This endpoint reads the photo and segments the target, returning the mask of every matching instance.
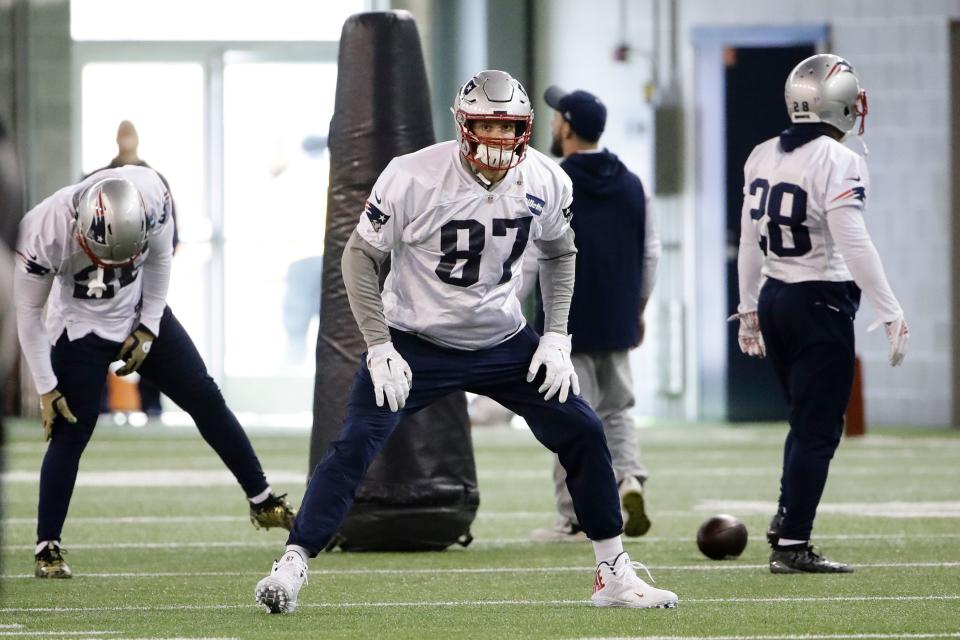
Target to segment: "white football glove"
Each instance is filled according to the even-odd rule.
[[[765,344],[760,330],[757,310],[732,315],[727,321],[739,319],[738,341],[741,351],[745,354],[752,357],[764,358],[766,354]]]
[[[571,336],[548,331],[540,338],[539,345],[531,360],[526,381],[532,382],[542,365],[546,367],[544,382],[538,390],[539,394],[546,391],[544,399],[549,400],[559,391],[558,399],[560,403],[566,402],[570,390],[576,395],[580,395],[580,388],[578,378],[570,359],[571,345]]]
[[[875,321],[867,330],[872,331],[881,324],[883,324],[886,336],[889,343],[889,348],[888,359],[891,366],[895,367],[901,364],[907,352],[907,345],[909,337],[909,331],[905,319],[902,315],[898,318],[890,322]]]
[[[367,356],[367,365],[373,382],[377,407],[383,407],[385,398],[391,411],[396,412],[404,407],[409,394],[412,382],[412,372],[408,364],[396,350],[391,341],[369,348]]]

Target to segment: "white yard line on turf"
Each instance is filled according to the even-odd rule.
[[[960,518],[960,501],[892,501],[890,502],[874,502],[821,503],[817,510],[818,515],[829,514],[868,517],[901,518]],[[776,512],[775,502],[756,501],[705,500],[697,503],[693,509],[705,512],[727,511],[741,515],[765,515]]]
[[[373,569],[312,569],[309,574],[314,576],[323,575],[338,576],[347,575],[377,575],[458,574],[541,573],[576,572],[587,574],[594,572],[591,566],[509,567],[433,568]],[[110,572],[77,574],[83,578],[155,578],[178,577],[235,577],[261,575],[260,571],[244,571],[242,572]],[[703,572],[728,571],[753,571],[767,569],[768,564],[716,564],[676,565],[648,565],[652,571],[680,571]],[[952,562],[856,563],[856,569],[953,568],[960,568],[960,561]],[[0,579],[34,579],[33,573],[1,575]]]
[[[133,487],[187,487],[236,486],[236,479],[229,471],[223,470],[200,471],[185,469],[151,469],[147,470],[95,471],[79,472],[75,486],[124,488]],[[0,483],[10,484],[17,483],[28,483],[35,484],[39,482],[39,471],[11,471],[0,474]],[[304,485],[306,478],[305,473],[284,471],[268,471],[268,476],[274,486],[286,483]]]
[[[173,524],[226,523],[249,522],[249,516],[240,516],[186,515],[181,516],[142,516],[90,517],[73,517],[69,519],[71,524],[103,524],[107,525],[126,524]],[[15,517],[0,520],[0,524],[7,526],[24,525],[34,527],[37,521],[35,517]]]
[[[121,633],[117,631],[105,631],[97,630],[95,631],[4,631],[0,631],[0,637],[28,636],[32,637],[41,636],[83,636],[87,637],[94,636],[113,635]]]
[[[234,476],[226,470],[215,469],[205,470],[177,469],[139,469],[137,470],[83,471],[78,474],[76,486],[109,487],[139,487],[228,486],[237,484]],[[747,466],[721,467],[709,466],[664,469],[658,472],[659,476],[670,477],[779,477],[782,469],[774,466],[752,467]],[[536,469],[492,469],[478,471],[478,478],[485,481],[550,480],[549,471]],[[831,474],[851,476],[874,476],[889,475],[889,469],[875,464],[863,467],[854,466],[854,461],[830,470]],[[19,470],[0,473],[0,482],[7,484],[35,484],[39,482],[39,470]],[[272,470],[265,472],[273,484],[291,484],[304,485],[306,478],[305,473],[282,470]],[[939,476],[950,477],[956,475],[956,467],[928,465],[923,467],[909,469],[910,475]]]
[[[139,542],[88,543],[66,544],[65,548],[78,550],[123,549],[170,549],[193,548],[233,548],[244,549],[273,548],[277,546],[277,541],[265,539],[260,541],[247,542],[237,541],[218,541],[166,542],[157,543]],[[861,534],[817,535],[815,541],[858,542],[865,540],[895,540],[952,539],[960,537],[960,533],[943,533],[941,534]],[[472,547],[524,545],[542,545],[543,543],[534,541],[528,538],[479,538],[470,543]],[[689,536],[669,537],[624,538],[624,544],[629,545],[652,543],[690,543],[693,538]],[[34,544],[12,544],[0,546],[3,551],[22,551],[36,549]]]
[[[492,600],[395,602],[382,602],[310,603],[299,601],[298,608],[340,609],[349,608],[378,608],[461,607],[561,605],[591,606],[588,599],[568,600]],[[829,603],[850,602],[876,602],[955,601],[960,600],[960,595],[931,595],[927,596],[847,596],[813,597],[744,598],[680,598],[680,605],[697,604],[722,604],[726,603],[749,604]],[[12,607],[0,608],[0,613],[64,613],[118,611],[197,611],[242,609],[255,608],[254,604],[220,604],[216,605],[159,605],[155,606],[139,605],[96,607]]]
[[[941,633],[899,633],[895,634],[875,633],[839,634],[742,635],[730,636],[638,636],[608,637],[593,637],[577,638],[571,640],[855,640],[912,639],[955,638],[960,637],[960,632],[943,632]]]
[[[70,524],[101,524],[106,525],[129,524],[204,524],[249,522],[249,516],[172,515],[168,516],[87,516],[70,518]],[[703,517],[703,513],[717,513],[725,510],[737,512],[741,515],[768,515],[776,510],[774,503],[737,503],[721,500],[702,501],[689,510],[676,510],[652,511],[652,515],[664,518]],[[898,538],[949,538],[960,537],[960,533],[854,533],[830,535],[817,533],[817,540],[871,539]],[[479,511],[476,520],[549,520],[557,515],[555,511]],[[955,508],[949,503],[931,503],[915,502],[910,505],[916,510],[918,515],[908,515],[909,511],[901,509],[894,515],[882,516],[896,518],[921,517],[947,517]],[[873,505],[865,503],[854,503],[843,505],[825,503],[820,508],[843,514],[843,509],[850,509],[848,515],[871,515],[870,510],[892,514],[894,509],[889,502]],[[0,526],[19,526],[36,527],[38,520],[34,517],[21,518],[0,518]],[[686,541],[685,537],[643,536],[643,540],[653,542]],[[938,506],[946,508],[942,511],[936,511]],[[960,502],[956,508],[960,511]]]

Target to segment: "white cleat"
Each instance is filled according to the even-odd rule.
[[[307,565],[299,554],[294,551],[288,551],[278,560],[274,562],[270,575],[260,580],[255,589],[255,601],[270,613],[291,613],[296,609],[298,594],[301,588],[307,581]]]
[[[631,562],[626,552],[621,552],[612,565],[602,561],[597,567],[592,603],[598,607],[661,608],[675,608],[679,599],[673,592],[653,587],[642,580],[636,575],[635,567],[643,568],[652,582],[652,577],[641,563]]]

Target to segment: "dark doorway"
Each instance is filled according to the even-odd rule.
[[[726,176],[727,297],[729,313],[735,313],[739,298],[736,260],[739,242],[743,183],[743,166],[754,146],[778,134],[789,125],[784,99],[784,86],[787,75],[799,62],[815,53],[814,45],[803,46],[727,48],[724,53],[725,72]],[[727,419],[731,421],[757,421],[782,420],[786,418],[785,400],[772,367],[768,361],[749,358],[740,352],[737,339],[738,324],[733,322],[728,325],[727,358]]]

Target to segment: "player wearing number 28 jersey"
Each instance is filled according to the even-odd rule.
[[[528,146],[534,114],[523,86],[506,72],[489,70],[477,74],[459,89],[453,107],[458,139],[393,159],[375,183],[357,227],[343,251],[342,270],[351,308],[368,348],[355,377],[342,430],[313,473],[284,554],[255,588],[255,600],[274,614],[293,611],[307,572],[306,561],[325,548],[345,518],[368,466],[401,420],[456,389],[486,395],[525,418],[536,437],[560,458],[581,527],[592,540],[597,561],[593,603],[598,606],[673,607],[678,597],[639,580],[621,544],[622,522],[618,490],[600,419],[581,397],[570,354],[567,319],[573,288],[576,251],[569,222],[573,186],[562,169]],[[545,331],[542,337],[525,325],[517,297],[524,249],[534,241],[540,252],[540,282],[544,300]],[[389,255],[392,264],[381,295],[378,271]]]
[[[859,134],[863,134],[867,98],[850,63],[836,55],[820,54],[803,61],[788,76],[784,97],[793,125],[779,136],[757,146],[746,161],[740,247],[738,259],[740,298],[738,309],[740,347],[747,355],[771,358],[789,405],[789,432],[786,439],[778,509],[767,535],[773,549],[769,564],[774,573],[823,572],[850,572],[851,567],[822,557],[808,545],[815,515],[825,484],[829,465],[841,437],[844,414],[851,391],[854,362],[853,322],[862,291],[874,306],[888,336],[890,365],[899,365],[905,354],[908,333],[901,308],[890,288],[876,250],[866,230],[864,215],[869,196],[869,177],[864,159],[841,143],[861,117]]]

